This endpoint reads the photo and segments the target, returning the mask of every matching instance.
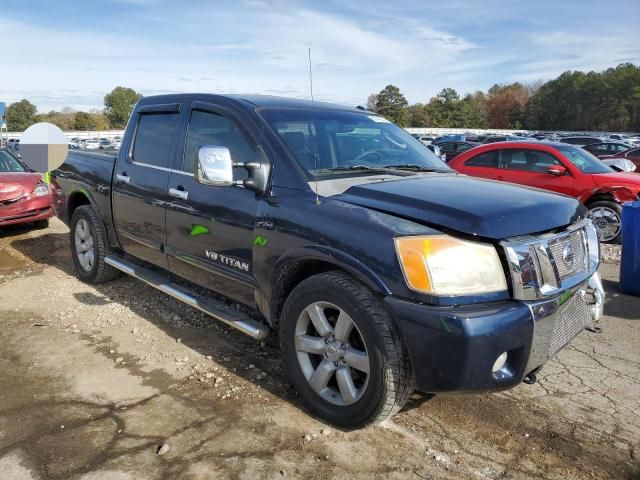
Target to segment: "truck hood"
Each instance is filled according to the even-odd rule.
[[[349,188],[343,193],[332,198],[353,204],[374,209],[444,229],[495,240],[553,230],[567,226],[584,217],[587,211],[576,199],[536,189],[496,181],[479,179],[462,175],[442,174],[430,174],[395,180],[356,185]]]

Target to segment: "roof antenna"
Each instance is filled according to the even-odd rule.
[[[311,53],[311,49],[309,46],[308,51],[309,72],[310,88],[310,93],[312,106],[311,108],[313,132],[310,127],[308,132],[312,135],[313,141],[314,168],[315,182],[316,204],[320,204],[319,198],[318,187],[318,156],[316,134],[317,136],[317,131],[315,123],[315,111],[314,104],[313,85],[312,70]]]

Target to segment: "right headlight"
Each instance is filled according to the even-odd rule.
[[[423,236],[400,237],[395,239],[396,252],[408,286],[415,291],[436,295],[472,295],[506,291],[508,287],[502,265],[496,249],[493,245],[464,241],[445,235]]]

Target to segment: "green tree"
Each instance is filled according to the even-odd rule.
[[[412,105],[407,108],[408,124],[409,127],[429,127],[431,124],[431,120],[424,104],[420,103],[417,103]]]
[[[485,93],[478,91],[472,94],[467,94],[461,101],[461,115],[464,128],[475,128],[482,129],[488,127],[487,116],[487,99]]]
[[[94,119],[90,113],[80,111],[75,113],[73,129],[78,131],[95,130],[95,123]]]
[[[136,103],[142,98],[141,94],[130,88],[118,86],[104,97],[105,113],[112,128],[124,128],[133,109]]]
[[[9,105],[6,110],[6,122],[8,130],[13,131],[24,131],[24,130],[38,121],[36,106],[31,103],[28,100],[24,99],[20,101]]]
[[[462,114],[462,105],[459,95],[455,89],[449,88],[445,88],[436,95],[436,97],[431,98],[427,105],[426,110],[432,121],[433,126],[444,128],[457,128],[464,127],[464,120]]]
[[[399,88],[393,85],[387,85],[378,95],[375,111],[389,120],[403,127],[407,126],[408,116],[407,111],[408,103],[404,95],[400,92]]]

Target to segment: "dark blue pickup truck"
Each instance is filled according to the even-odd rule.
[[[575,199],[514,185],[471,178],[452,171],[427,148],[402,129],[371,112],[330,104],[261,96],[186,94],[142,98],[131,115],[118,158],[72,151],[64,165],[52,174],[57,215],[69,225],[72,255],[78,277],[86,282],[105,282],[124,272],[258,339],[274,331],[279,335],[284,367],[305,405],[326,421],[343,427],[360,427],[396,413],[412,392],[493,391],[533,381],[539,368],[602,313],[603,294],[597,273],[600,244],[584,207]]]

